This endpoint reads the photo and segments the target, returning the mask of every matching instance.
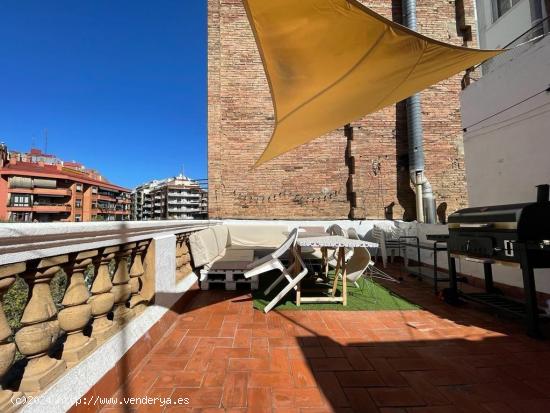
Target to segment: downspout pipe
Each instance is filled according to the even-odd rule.
[[[409,157],[409,171],[411,182],[415,188],[416,198],[417,222],[436,223],[436,215],[435,202],[431,186],[424,172],[425,166],[424,162],[423,133],[420,94],[416,94],[406,99]],[[416,0],[402,0],[403,20],[403,24],[413,31],[417,31],[416,6]]]

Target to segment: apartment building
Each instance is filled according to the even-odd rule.
[[[139,186],[132,191],[131,216],[132,220],[170,220],[203,219],[207,217],[207,193],[198,182],[190,179],[182,175],[177,176],[161,180],[154,180]]]
[[[46,154],[37,149],[31,149],[30,153],[10,152],[3,143],[0,147],[0,220],[11,222],[54,222],[117,221],[128,220],[130,215],[130,191],[125,188],[112,184],[95,171],[87,169],[80,163],[63,161],[52,155]]]

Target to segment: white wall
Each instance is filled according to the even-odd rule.
[[[550,93],[544,91],[534,98],[530,97],[546,89],[550,84],[550,35],[540,41],[525,47],[518,53],[514,53],[507,61],[466,88],[461,95],[461,106],[463,127],[468,129],[464,134],[465,165],[470,206],[476,206],[531,202],[536,199],[536,185],[550,183]],[[522,287],[522,278],[519,269],[495,266],[494,271],[495,281]],[[537,290],[550,294],[550,270],[536,270]],[[472,274],[482,274],[482,265],[462,261],[460,271]],[[502,114],[483,121],[486,117],[505,110]],[[517,104],[513,109],[505,109]]]
[[[503,47],[532,27],[532,22],[530,0],[522,0],[515,5],[497,20],[493,22],[492,0],[477,0],[477,8],[478,28],[480,47],[486,49],[494,49]]]
[[[493,205],[534,201],[536,197],[535,185],[550,183],[550,93],[544,92],[532,98],[528,98],[546,89],[550,84],[550,36],[547,36],[490,73],[466,88],[461,95],[462,126],[467,129],[464,136],[465,162],[469,196],[471,206]],[[502,113],[485,121],[483,119],[502,111]],[[525,103],[518,103],[526,99]]]

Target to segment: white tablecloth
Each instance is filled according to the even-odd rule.
[[[303,247],[307,246],[320,248],[324,247],[333,248],[338,248],[342,247],[347,248],[355,248],[359,247],[374,248],[378,247],[377,243],[367,241],[352,239],[340,236],[328,236],[298,238],[296,242],[299,246]]]

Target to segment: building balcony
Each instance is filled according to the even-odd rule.
[[[71,196],[73,192],[69,189],[63,188],[31,188],[33,189],[27,188],[9,188],[7,193],[28,194],[41,195],[55,197],[60,197]]]
[[[118,200],[113,196],[102,194],[98,194],[97,199],[99,200],[111,202],[115,202]]]
[[[31,206],[7,206],[8,211],[13,212],[25,212],[48,213],[56,213],[71,212],[71,206],[66,204],[39,204],[35,203]]]
[[[33,212],[42,213],[68,212],[72,211],[71,210],[71,206],[70,205],[58,204],[43,204],[39,205],[35,203],[33,206]]]

